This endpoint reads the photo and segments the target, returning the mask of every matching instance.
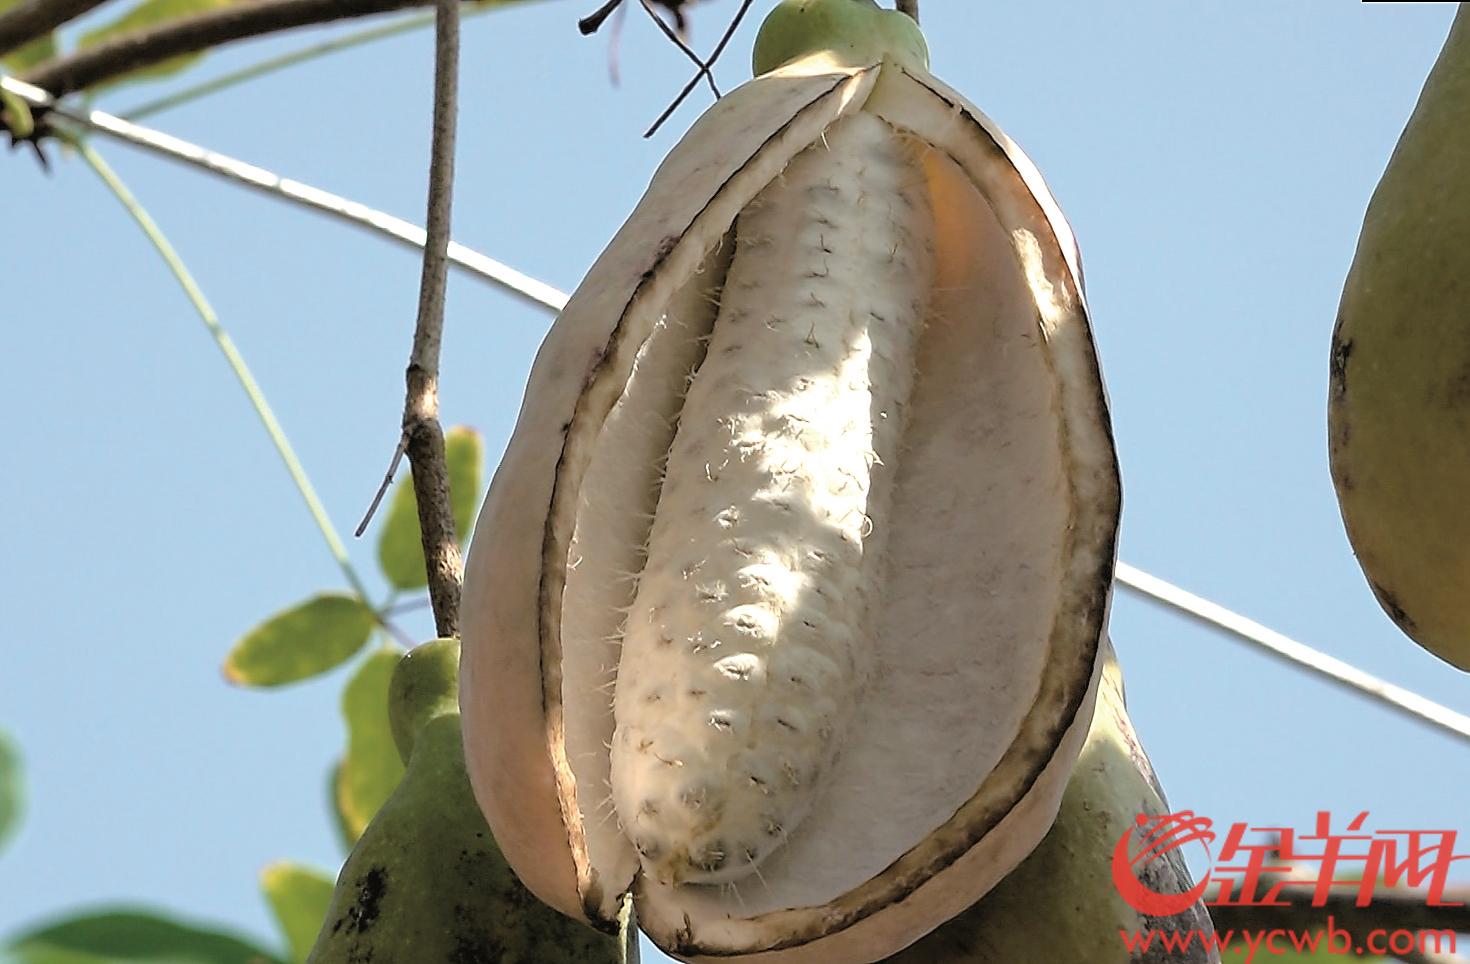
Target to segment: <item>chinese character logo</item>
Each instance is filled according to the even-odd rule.
[[[1151,888],[1150,881],[1168,877],[1158,872],[1169,859],[1182,860],[1181,848],[1194,843],[1205,850],[1205,867],[1210,863],[1209,846],[1215,838],[1210,818],[1196,817],[1192,811],[1157,816],[1137,815],[1136,825],[1123,834],[1114,847],[1111,868],[1114,884],[1125,901],[1141,914],[1156,917],[1172,916],[1188,909],[1202,897],[1209,882],[1208,870],[1194,887],[1184,893],[1161,893]]]

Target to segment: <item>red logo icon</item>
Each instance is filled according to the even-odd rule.
[[[1202,897],[1209,882],[1208,870],[1197,885],[1184,893],[1160,893],[1149,887],[1148,880],[1154,876],[1148,869],[1171,859],[1182,861],[1182,854],[1176,853],[1187,844],[1198,843],[1209,856],[1209,845],[1215,838],[1210,819],[1197,817],[1190,810],[1152,817],[1140,814],[1136,817],[1136,827],[1123,834],[1114,849],[1111,864],[1112,876],[1119,893],[1133,908],[1146,915],[1156,917],[1172,916],[1188,909]]]

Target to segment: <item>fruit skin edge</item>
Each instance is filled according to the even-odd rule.
[[[1072,417],[1085,421],[1092,419],[1105,426],[1105,402],[1085,326],[1085,320],[1080,317],[1081,297],[1075,248],[1070,232],[1041,184],[1039,176],[1014,146],[976,112],[970,116],[975,128],[965,128],[967,137],[983,137],[986,144],[991,145],[982,160],[971,161],[984,167],[992,165],[1005,172],[1004,176],[1011,179],[1004,188],[995,188],[1007,192],[1025,191],[1024,196],[1002,198],[1005,214],[1012,222],[1027,225],[1026,237],[1034,246],[1038,237],[1047,238],[1049,244],[1055,245],[1051,254],[1031,248],[1030,271],[1068,272],[1064,275],[1052,274],[1050,278],[1061,286],[1051,291],[1052,297],[1042,308],[1043,323],[1049,342],[1071,353],[1064,362],[1068,367],[1067,375],[1095,388],[1074,387],[1062,401],[1073,408]],[[528,397],[528,407],[546,399],[536,397],[552,390],[549,383],[537,385],[538,375],[550,374],[553,380],[574,378],[573,372],[582,369],[574,360],[578,353],[570,347],[574,342],[570,330],[555,330],[543,349]],[[915,76],[902,71],[888,86],[908,84],[911,88],[928,90],[921,96],[934,98],[933,111],[926,121],[954,127],[952,110],[965,103],[961,98],[926,75]],[[1093,440],[1084,438],[1083,443],[1096,446],[1082,455],[1091,457],[1092,475],[1087,477],[1088,484],[1107,486],[1101,479],[1115,478],[1116,465],[1112,455],[1110,440],[1099,445]],[[621,251],[616,241],[594,269],[594,277],[600,269],[609,268],[608,260],[617,257],[635,271],[639,259],[649,257],[646,244],[637,258],[631,257],[633,252]],[[617,286],[617,282],[592,284],[584,282],[584,296],[606,302],[609,297],[609,289]],[[832,73],[782,78],[788,85],[826,83],[842,74]],[[653,254],[655,269],[662,262],[679,257],[679,244],[675,243],[658,245]],[[884,108],[891,112],[902,108],[905,96],[902,90],[880,98],[875,95],[874,102],[881,100]],[[583,905],[578,900],[553,899],[556,904],[571,913],[596,913],[596,908]],[[1104,545],[1098,547],[1102,554],[1096,558],[1097,565],[1110,570],[1113,548],[1113,536],[1109,534]],[[481,580],[501,590],[514,578],[525,578],[527,573],[513,578],[508,569],[501,571],[499,580]],[[842,100],[852,102],[853,110],[861,104],[861,90],[848,86],[841,94]],[[646,268],[634,275],[636,289],[638,278],[650,283],[657,283],[658,274],[656,270]],[[847,80],[871,81],[871,71],[846,71]],[[1058,799],[1065,774],[1048,774],[1047,783],[1055,785]],[[495,552],[499,562],[507,562],[510,554],[502,544]],[[660,177],[665,176],[678,153],[677,149],[661,170]],[[497,772],[504,769],[492,765],[487,768],[486,779],[494,779]],[[538,819],[546,819],[555,808],[540,809]],[[560,390],[580,390],[580,384],[569,385],[564,381]],[[1105,601],[1106,587],[1110,581],[1104,580],[1098,598]],[[593,359],[603,358],[603,350],[599,348],[593,350]],[[796,139],[794,143],[809,142],[812,134]],[[952,909],[957,911],[967,905],[969,900],[965,899]],[[523,430],[531,412],[523,409]],[[728,97],[719,106],[727,109],[733,98]],[[475,568],[476,553],[471,552],[471,571]],[[514,497],[508,497],[502,511],[507,510]],[[487,501],[487,512],[492,504],[496,487],[492,487],[492,501]],[[562,335],[565,344],[557,344],[557,335]],[[1019,860],[1023,853],[1019,853],[1007,860]],[[825,120],[814,127],[818,131],[826,124]],[[533,669],[528,660],[522,671]],[[791,124],[782,131],[783,136],[791,131]],[[591,319],[595,313],[588,311],[583,316]],[[605,892],[596,899],[605,900],[609,894]],[[804,97],[807,103],[819,103],[822,98],[814,101]],[[528,707],[539,714],[541,706]],[[1044,268],[1041,262],[1047,258],[1052,258]],[[624,295],[615,293],[611,296],[620,300]],[[494,674],[504,676],[502,666]],[[1050,813],[1041,818],[1049,823]],[[514,633],[500,633],[500,639]],[[540,860],[540,866],[547,866],[547,860]],[[1071,297],[1071,307],[1063,301]],[[522,816],[538,816],[524,811]],[[828,88],[829,95],[838,88]],[[528,541],[526,551],[533,551]],[[540,724],[530,723],[534,730]],[[522,782],[516,792],[525,788]],[[1106,432],[1101,432],[1101,438],[1106,439]],[[507,533],[497,528],[502,537]],[[882,93],[883,85],[879,85],[878,93]],[[1068,312],[1078,313],[1074,319]],[[503,618],[505,614],[503,608],[499,615]],[[487,531],[482,522],[481,531]],[[681,237],[679,233],[668,237]],[[799,117],[796,123],[804,123]],[[647,236],[661,232],[650,232]],[[514,517],[514,512],[506,521]]]
[[[1060,255],[1055,262],[1062,265],[1061,270],[1069,273],[1071,290],[1064,291],[1063,295],[1071,294],[1079,308],[1081,303],[1080,269],[1070,231],[1065,225],[1034,169],[1010,142],[976,111],[970,108],[971,118],[986,137],[998,147],[1004,164],[1010,165],[1009,176],[1016,179],[1025,195],[1024,200],[1017,198],[1008,199],[1016,203],[1028,204],[1040,209],[1040,219],[1046,226],[1045,230],[1051,232],[1050,242],[1059,245]],[[1043,324],[1048,335],[1064,340],[1070,337],[1075,341],[1079,334],[1082,339],[1087,340],[1085,317],[1081,318],[1080,325],[1068,326],[1062,323],[1067,319],[1057,317],[1061,310],[1056,303],[1051,303],[1043,307]],[[1081,353],[1086,358],[1082,375],[1085,381],[1089,375],[1099,386],[1097,396],[1092,403],[1083,402],[1084,407],[1089,404],[1095,406],[1095,411],[1101,414],[1105,426],[1106,403],[1097,380],[1095,362],[1089,348]],[[926,76],[920,76],[920,82],[928,86],[930,94],[936,94],[954,110],[965,111],[968,107],[962,99]],[[677,244],[671,234],[656,248],[655,267],[644,271],[641,277],[646,281],[654,277],[658,265],[677,252]],[[571,912],[592,913],[595,917],[597,908],[590,904],[579,906],[573,904],[565,908]],[[1113,535],[1107,537],[1107,564],[1110,568],[1113,545]],[[1116,466],[1112,457],[1109,443],[1105,460],[1115,472]],[[1020,215],[1022,220],[1035,219],[1035,214],[1027,212]],[[551,346],[550,339],[541,354],[544,360]],[[1015,204],[1013,204],[1009,215],[1016,217]],[[604,260],[613,253],[616,244],[604,256]],[[1067,362],[1075,367],[1075,360],[1068,357]],[[594,359],[601,359],[600,348]],[[1070,371],[1068,375],[1076,375],[1077,371]],[[1057,776],[1053,773],[1050,778],[1055,781]],[[528,392],[528,406],[531,396]],[[893,98],[889,98],[891,108]],[[472,552],[472,565],[475,556]],[[1106,592],[1105,587],[1103,592],[1105,600]]]
[[[1462,670],[1470,671],[1470,6],[1461,4],[1447,39],[1368,206],[1354,259],[1344,289],[1332,340],[1328,418],[1330,469],[1347,533],[1367,581],[1385,612],[1420,646]]]
[[[977,903],[917,943],[885,960],[884,964],[1016,964],[1027,961],[1084,964],[1205,964],[1219,961],[1219,954],[1206,949],[1199,937],[1213,934],[1213,926],[1202,900],[1180,914],[1162,919],[1141,914],[1122,898],[1110,872],[1114,848],[1125,832],[1132,832],[1137,843],[1137,815],[1159,816],[1171,812],[1162,788],[1128,714],[1122,671],[1110,641],[1106,646],[1104,675],[1086,742],[1066,788],[1056,822],[1036,850]],[[1195,884],[1177,849],[1148,865],[1146,885],[1156,893],[1185,893]],[[1119,933],[1144,934],[1151,930],[1196,935],[1186,952],[1166,952],[1158,941],[1152,953],[1130,954]]]
[[[596,932],[542,904],[518,881],[501,854],[474,799],[466,772],[457,702],[459,642],[442,638],[417,647],[401,657],[390,681],[388,712],[395,742],[407,768],[397,788],[370,821],[339,874],[323,927],[308,957],[308,964],[439,964],[443,962],[522,962],[528,964],[637,964],[636,936],[627,955],[620,951],[618,938]]]

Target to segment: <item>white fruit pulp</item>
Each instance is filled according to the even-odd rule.
[[[693,377],[679,419],[617,668],[610,784],[619,822],[650,874],[663,883],[726,883],[746,876],[790,835],[805,814],[836,753],[871,668],[870,608],[881,604],[880,584],[887,503],[933,275],[933,215],[912,150],[886,123],[859,112],[837,123],[743,210],[735,226],[736,245],[704,362]]]

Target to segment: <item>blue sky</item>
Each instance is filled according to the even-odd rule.
[[[61,157],[50,176],[16,153],[1,159],[0,254],[7,281],[0,340],[10,456],[0,480],[0,585],[7,600],[0,719],[26,753],[31,801],[22,834],[0,858],[0,932],[79,904],[133,899],[270,934],[255,875],[266,861],[286,856],[335,869],[340,859],[325,804],[326,769],[341,747],[337,676],[273,693],[233,690],[217,669],[229,643],[265,615],[342,580],[226,367],[142,236],[80,162]],[[1325,411],[1330,330],[1364,208],[1452,19],[1454,4],[1078,2],[923,3],[935,71],[1000,122],[1043,170],[1079,237],[1125,476],[1123,559],[1462,711],[1470,711],[1467,677],[1417,650],[1382,615],[1363,582],[1341,528],[1326,462]],[[98,144],[181,250],[263,384],[341,530],[354,526],[395,443],[419,267],[410,251],[126,148]],[[1254,825],[1309,826],[1316,811],[1371,812],[1370,826],[1470,830],[1463,798],[1470,748],[1122,593],[1112,618],[1135,719],[1176,807]],[[622,86],[607,83],[607,38],[581,38],[573,22],[596,4],[552,0],[466,22],[456,239],[569,291],[631,208],[657,162],[708,99],[702,90],[652,142],[640,134],[689,76],[689,64],[638,14],[622,32]],[[408,218],[420,218],[427,147],[431,37],[421,32],[303,66],[152,119],[158,128]],[[505,444],[532,354],[551,319],[462,274],[451,282],[442,392],[445,421],[478,426],[493,462]],[[304,43],[303,35],[218,54],[189,76],[194,80]],[[693,9],[696,47],[708,49],[737,3],[712,0]],[[754,18],[718,69],[726,85],[744,79]],[[120,111],[157,91],[120,87],[98,103]],[[352,552],[370,574],[375,544],[364,539]]]

